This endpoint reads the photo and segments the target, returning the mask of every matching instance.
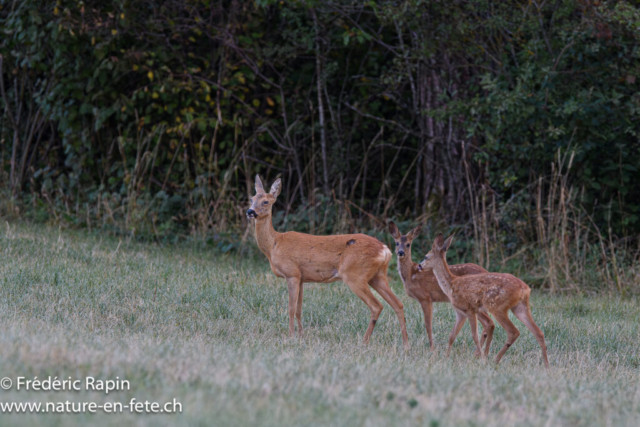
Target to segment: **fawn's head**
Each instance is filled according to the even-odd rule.
[[[259,175],[256,175],[255,187],[256,189],[256,195],[251,198],[251,205],[246,214],[249,219],[253,218],[256,219],[270,215],[272,207],[281,191],[281,179],[278,178],[272,185],[269,193],[266,193]]]
[[[446,257],[446,252],[450,246],[453,239],[453,235],[449,236],[446,240],[443,237],[442,233],[439,233],[434,241],[432,246],[432,250],[427,254],[422,262],[418,266],[419,270],[431,270],[437,265],[441,263],[445,263]]]
[[[401,234],[397,226],[393,222],[389,222],[389,233],[393,236],[395,243],[395,252],[398,258],[404,258],[407,254],[409,259],[411,259],[411,244],[414,239],[418,236],[423,225],[419,225],[413,229],[405,235],[401,235]]]

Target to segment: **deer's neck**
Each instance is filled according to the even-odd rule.
[[[258,246],[262,252],[266,255],[269,260],[271,260],[271,252],[276,242],[277,233],[273,227],[271,213],[269,215],[263,218],[259,218],[255,220],[255,233]]]
[[[411,285],[414,268],[414,264],[411,259],[411,255],[410,252],[405,254],[404,258],[398,258],[398,270],[406,290],[409,283]]]
[[[439,285],[444,293],[451,299],[452,291],[452,282],[455,277],[450,270],[445,260],[443,258],[442,262],[438,262],[433,268],[433,272],[437,280]]]

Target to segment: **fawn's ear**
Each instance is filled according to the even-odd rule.
[[[394,239],[399,239],[401,236],[401,234],[398,228],[395,224],[395,223],[391,221],[388,226],[390,234],[392,235]]]
[[[256,175],[255,183],[255,187],[256,191],[258,194],[265,193],[265,191],[261,180],[259,176],[260,175]]]
[[[452,234],[445,240],[442,247],[442,251],[445,252],[448,250],[451,244],[454,237],[454,234]]]
[[[432,248],[434,252],[438,252],[442,251],[442,248],[444,244],[444,239],[442,233],[439,233],[436,237],[432,246]]]
[[[419,234],[422,228],[422,224],[420,224],[408,233],[408,235],[412,240],[416,238]]]
[[[277,198],[281,191],[282,186],[281,184],[281,180],[279,177],[272,185],[270,190],[270,194]]]

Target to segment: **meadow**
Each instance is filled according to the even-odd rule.
[[[367,307],[341,283],[304,286],[303,322],[306,328],[304,338],[288,338],[287,291],[283,281],[273,276],[264,257],[220,255],[198,242],[166,246],[38,225],[6,223],[0,233],[0,377],[118,378],[130,381],[131,390],[108,393],[90,392],[0,391],[0,401],[64,401],[127,402],[132,398],[162,402],[175,399],[183,405],[181,414],[0,414],[0,425],[220,425],[302,426],[307,425],[384,426],[389,425],[462,426],[633,426],[640,420],[640,309],[637,298],[622,298],[593,294],[552,295],[534,288],[532,302],[534,318],[546,335],[551,370],[542,368],[539,347],[524,325],[514,320],[522,334],[499,365],[475,359],[468,325],[462,329],[449,359],[443,355],[454,315],[449,305],[436,304],[434,318],[435,352],[429,352],[419,305],[405,295],[393,262],[389,273],[392,288],[404,303],[411,349],[403,352],[397,318],[386,302],[369,346],[360,344],[370,316]],[[491,354],[495,355],[507,337],[503,330],[497,327]]]

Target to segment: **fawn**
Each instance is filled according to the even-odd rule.
[[[342,280],[371,310],[371,318],[363,340],[364,345],[368,343],[383,306],[373,294],[370,287],[376,290],[389,304],[394,310],[399,320],[405,350],[409,348],[403,305],[389,287],[387,276],[387,268],[392,255],[388,247],[378,240],[368,235],[356,234],[325,236],[316,236],[295,232],[280,233],[275,231],[272,224],[272,208],[281,190],[281,180],[277,179],[273,184],[269,193],[265,192],[260,177],[256,176],[255,186],[257,194],[251,199],[252,203],[246,214],[248,218],[255,220],[255,230],[257,243],[262,252],[267,256],[273,273],[278,277],[286,278],[289,294],[289,335],[294,336],[294,315],[297,320],[299,336],[303,333],[301,318],[303,293],[303,282],[328,283]]]
[[[453,275],[446,261],[446,252],[452,241],[453,235],[445,241],[440,233],[432,244],[432,248],[418,267],[423,270],[432,270],[441,288],[449,298],[455,311],[469,319],[472,335],[477,351],[481,351],[481,346],[478,339],[476,316],[482,312],[489,312],[506,331],[508,335],[507,341],[495,358],[495,362],[499,363],[504,354],[520,335],[519,331],[508,317],[508,309],[533,333],[541,348],[545,367],[549,368],[546,345],[543,333],[535,323],[532,316],[529,302],[531,289],[523,281],[510,274],[502,273],[486,273],[457,277]],[[484,357],[488,357],[488,349],[485,349]]]
[[[394,222],[389,222],[389,230],[395,242],[396,248],[395,252],[398,258],[398,270],[406,292],[408,296],[418,301],[422,307],[426,331],[428,336],[430,349],[434,349],[432,330],[433,302],[449,302],[449,298],[441,289],[435,276],[432,271],[419,271],[418,263],[414,263],[411,258],[411,244],[421,231],[422,225],[419,225],[403,236]],[[449,266],[455,276],[483,273],[488,273],[485,269],[475,264],[468,263]],[[493,321],[486,313],[480,312],[478,317],[483,326],[484,331],[480,346],[482,347],[491,330],[491,337],[495,327]],[[456,323],[450,335],[447,354],[448,356],[456,337],[467,319],[456,311]],[[486,343],[486,350],[488,353],[491,342],[490,338]],[[476,355],[480,355],[476,350]]]

